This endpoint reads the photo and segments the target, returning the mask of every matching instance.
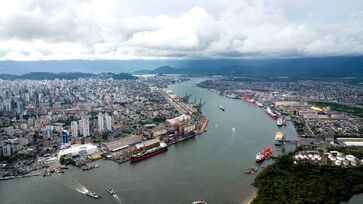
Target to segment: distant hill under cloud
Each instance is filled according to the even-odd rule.
[[[7,74],[22,74],[30,72],[72,72],[93,73],[108,72],[121,73],[126,72],[136,74],[180,74],[203,75],[220,75],[243,76],[251,76],[266,77],[273,76],[306,77],[363,77],[363,56],[356,56],[354,57],[329,57],[269,59],[246,59],[242,60],[216,59],[184,60],[121,60],[117,61],[99,60],[92,61],[88,60],[54,61],[32,61],[28,62],[8,61],[0,61],[0,73]],[[11,75],[2,75],[2,78],[7,77],[11,77]]]

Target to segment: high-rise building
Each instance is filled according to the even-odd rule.
[[[90,133],[89,128],[90,130],[89,117],[87,116],[83,116],[79,122],[79,126],[80,132],[82,136],[86,137],[90,136]]]
[[[103,132],[104,130],[104,117],[102,113],[100,112],[98,115],[98,132]]]
[[[73,138],[77,138],[78,136],[78,125],[77,121],[72,121],[71,124],[71,133]]]
[[[48,125],[47,127],[46,125],[46,134],[48,139],[52,139],[53,137],[53,131],[54,127],[52,125]]]
[[[108,130],[112,130],[112,117],[106,113],[105,115],[105,119],[106,129]]]
[[[69,138],[67,130],[63,130],[62,133],[62,144],[65,145],[69,144]]]

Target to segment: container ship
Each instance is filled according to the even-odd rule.
[[[131,162],[137,162],[148,158],[156,155],[160,153],[164,152],[168,150],[167,144],[163,142],[160,142],[160,145],[155,147],[149,148],[151,149],[144,150],[140,152],[133,154],[132,155],[130,158]]]
[[[278,146],[282,145],[285,139],[285,134],[283,132],[279,131],[277,131],[275,135],[275,143],[273,143],[277,146]]]
[[[263,161],[272,154],[272,148],[273,147],[270,146],[266,147],[263,151],[256,154],[256,162],[261,162]]]

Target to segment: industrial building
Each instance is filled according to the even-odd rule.
[[[92,154],[98,151],[98,150],[97,146],[90,144],[75,144],[68,147],[69,148],[62,149],[59,151],[58,156],[58,161],[62,155],[63,156],[66,158],[70,158],[79,156],[83,156],[87,155]]]

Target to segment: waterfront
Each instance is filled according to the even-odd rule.
[[[229,99],[207,90],[193,86],[199,80],[193,80],[180,84],[173,85],[169,88],[181,97],[190,92],[194,97],[201,98],[208,103],[203,107],[203,113],[209,117],[209,122],[206,133],[199,137],[171,146],[167,152],[136,164],[127,163],[119,165],[110,161],[99,161],[100,168],[85,172],[72,168],[62,175],[55,175],[47,178],[37,177],[4,181],[0,182],[0,196],[5,203],[117,203],[184,203],[194,200],[205,200],[209,203],[239,203],[247,198],[254,192],[254,188],[250,185],[253,180],[254,176],[242,174],[244,169],[254,164],[255,153],[261,150],[267,145],[272,145],[275,133],[278,129],[276,122],[266,115],[264,111],[255,105],[246,103],[239,100]],[[102,197],[100,200],[94,200],[81,194],[74,189],[82,190],[80,183],[89,189],[100,193]],[[290,123],[287,127],[280,128],[287,134],[288,139],[296,139],[297,135]],[[119,200],[107,194],[105,186],[113,186],[118,192]],[[225,113],[216,107],[221,105],[226,109]]]

